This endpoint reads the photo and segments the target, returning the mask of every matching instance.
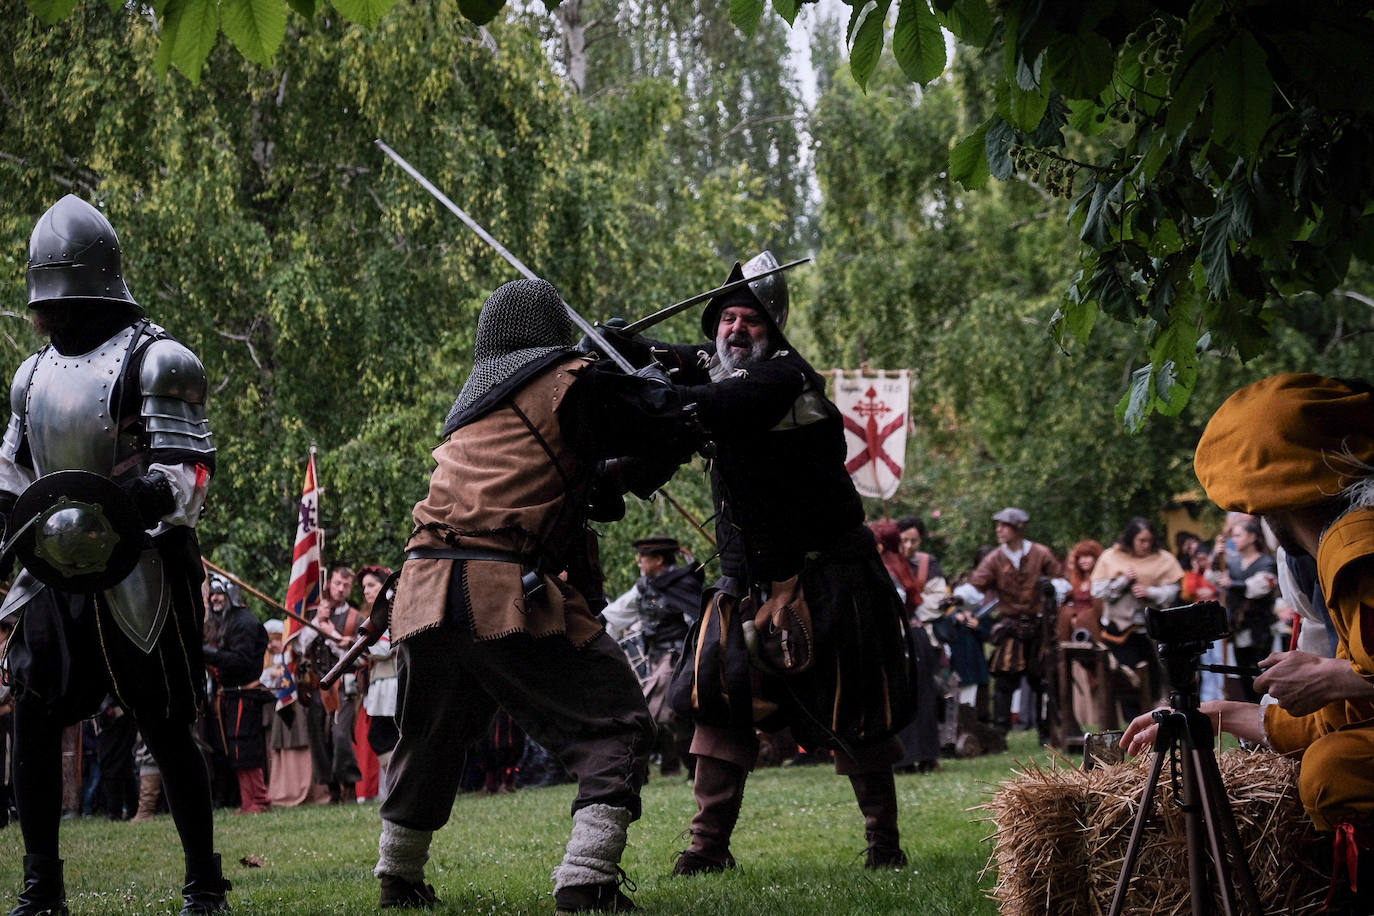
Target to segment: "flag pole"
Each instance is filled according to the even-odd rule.
[[[312,441],[309,452],[311,465],[315,467],[316,479],[316,528],[320,558],[320,576],[319,589],[320,603],[324,601],[325,575],[326,564],[324,559],[325,555],[325,532],[322,523],[322,513],[320,506],[324,489],[321,484],[318,473],[318,465],[315,459],[317,455],[317,448],[316,443]],[[320,605],[316,604],[316,611]]]

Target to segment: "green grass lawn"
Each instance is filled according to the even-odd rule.
[[[992,877],[979,879],[990,850],[984,839],[991,829],[974,810],[1018,762],[1046,757],[1030,733],[1013,734],[1011,753],[968,761],[945,760],[939,773],[898,776],[903,844],[912,858],[906,870],[864,871],[862,821],[847,780],[820,766],[764,769],[751,775],[733,849],[741,867],[723,875],[676,879],[669,875],[694,807],[690,786],[676,779],[653,778],[644,791],[644,817],[632,826],[623,867],[639,887],[631,896],[650,914],[972,914],[997,912],[985,895]],[[372,876],[379,822],[376,804],[288,809],[243,818],[224,810],[217,815],[217,844],[234,887],[230,898],[236,913],[357,914],[377,912],[377,882]],[[560,861],[570,826],[571,785],[490,797],[460,795],[447,826],[436,835],[428,875],[443,902],[438,913],[552,913],[550,870]],[[61,837],[72,914],[164,914],[179,910],[182,864],[175,832],[168,816],[138,824],[89,819],[65,822]],[[21,884],[22,842],[16,824],[0,832],[0,912],[8,911]],[[238,863],[245,856],[260,856],[266,866],[252,869]]]

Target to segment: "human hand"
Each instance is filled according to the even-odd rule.
[[[1120,740],[1120,746],[1128,756],[1133,756],[1151,751],[1157,738],[1159,723],[1154,720],[1152,711],[1139,715],[1129,723]]]
[[[1327,658],[1300,651],[1271,653],[1258,664],[1265,672],[1254,681],[1255,690],[1272,695],[1286,712],[1296,716],[1309,715],[1334,701],[1374,697],[1374,688],[1357,673],[1347,659]]]
[[[1137,583],[1132,585],[1131,591],[1134,596],[1139,599],[1144,599],[1148,597],[1149,591],[1149,587]]]

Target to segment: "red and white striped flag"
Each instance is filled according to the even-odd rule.
[[[300,503],[291,574],[285,605],[292,613],[310,619],[319,605],[321,589],[321,568],[318,523],[318,495],[313,448],[308,463],[304,486]],[[294,657],[295,649],[291,640],[302,628],[302,624],[295,618],[288,616],[284,628],[284,643]],[[278,701],[278,709],[284,708],[295,701],[294,693]],[[294,662],[291,666],[294,680]]]

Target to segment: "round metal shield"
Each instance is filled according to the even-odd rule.
[[[22,530],[13,548],[21,563],[39,580],[62,591],[87,593],[104,590],[122,581],[136,566],[147,538],[133,500],[115,481],[84,470],[66,470],[43,476],[21,494],[10,517],[13,530]]]

